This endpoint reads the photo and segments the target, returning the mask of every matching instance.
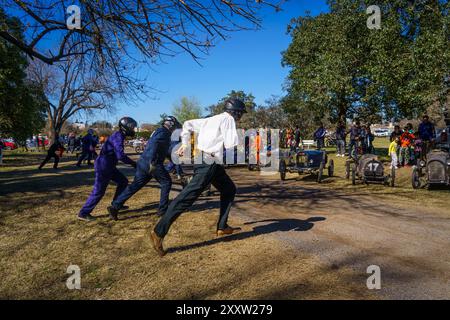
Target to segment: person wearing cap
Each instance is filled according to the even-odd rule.
[[[167,209],[169,201],[169,195],[172,184],[171,178],[164,166],[164,160],[166,159],[171,142],[171,135],[176,129],[182,126],[174,116],[169,116],[164,119],[161,127],[154,132],[147,143],[145,148],[137,163],[137,170],[133,181],[111,204],[108,208],[110,218],[114,220],[118,220],[118,214],[119,210],[127,200],[140,190],[154,177],[159,183],[161,188],[159,208],[158,209],[158,216],[163,216]]]
[[[136,162],[129,158],[124,151],[124,141],[126,137],[134,137],[137,124],[135,120],[129,117],[125,117],[119,120],[119,130],[112,134],[106,141],[101,150],[99,155],[95,161],[95,180],[93,190],[86,202],[78,214],[78,219],[85,221],[92,221],[96,219],[90,214],[100,201],[104,195],[107,187],[110,181],[114,181],[117,185],[114,199],[118,197],[128,185],[128,180],[116,167],[119,161],[136,168]]]
[[[241,228],[232,228],[227,224],[229,212],[235,196],[236,190],[236,186],[227,174],[222,163],[222,152],[223,148],[230,149],[238,145],[238,134],[236,128],[236,122],[240,120],[242,116],[246,111],[245,104],[241,100],[232,98],[225,101],[225,112],[208,118],[198,119],[187,121],[183,124],[183,129],[181,134],[182,144],[178,151],[179,157],[183,156],[188,147],[191,133],[198,132],[198,149],[203,152],[203,163],[194,165],[194,175],[188,184],[170,204],[167,211],[159,221],[155,227],[151,232],[151,239],[154,248],[160,256],[166,255],[162,243],[172,224],[181,214],[189,209],[207,187],[211,183],[220,193],[220,212],[216,232],[217,236],[221,236],[231,234]]]

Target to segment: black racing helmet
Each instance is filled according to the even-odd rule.
[[[129,117],[124,117],[119,120],[119,130],[126,136],[130,137],[134,137],[135,135],[135,130],[137,127],[137,123],[133,118]]]
[[[173,132],[173,131],[182,127],[181,123],[173,116],[166,116],[163,120],[162,124],[167,126],[169,130]]]
[[[235,119],[239,119],[241,118],[243,114],[247,112],[246,109],[245,103],[241,100],[236,98],[231,98],[225,101],[225,111],[232,115]]]
[[[242,100],[235,98],[231,98],[225,101],[225,111],[229,112],[230,111],[239,111],[243,113],[247,113],[245,104]]]

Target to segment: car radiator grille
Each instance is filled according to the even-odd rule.
[[[445,167],[441,162],[437,161],[430,161],[428,165],[428,177],[430,181],[444,181],[446,180],[446,176]]]

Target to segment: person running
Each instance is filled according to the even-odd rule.
[[[155,131],[150,138],[144,150],[137,163],[137,168],[134,180],[111,204],[108,208],[110,218],[114,220],[118,220],[118,214],[119,210],[127,200],[140,190],[154,177],[159,183],[161,187],[160,201],[157,215],[162,216],[166,212],[169,201],[169,195],[172,184],[171,178],[164,166],[164,161],[167,156],[171,141],[171,136],[174,130],[181,127],[177,119],[171,115],[164,118],[162,126]]]
[[[75,138],[76,140],[74,133],[70,133],[68,140],[68,152],[72,154],[75,152]]]
[[[89,129],[86,135],[81,139],[82,147],[82,152],[78,159],[78,161],[76,165],[77,167],[81,167],[81,163],[86,159],[88,160],[88,165],[91,165],[92,155],[92,151],[94,144],[94,139],[93,135],[94,133],[93,129]]]
[[[166,171],[169,173],[175,173],[177,177],[177,180],[182,180],[184,175],[184,172],[182,168],[181,164],[175,164],[172,158],[172,153],[176,147],[178,147],[180,141],[171,141],[167,157],[169,159],[169,163],[165,166]],[[181,124],[178,125],[181,126]]]
[[[60,158],[62,155],[62,153],[65,149],[60,140],[58,136],[56,136],[55,139],[54,143],[52,144],[48,150],[46,158],[44,159],[38,168],[40,171],[44,165],[52,158],[54,158],[54,163],[53,167],[55,170],[58,169],[58,165]],[[57,152],[58,153],[60,154],[58,156]]]
[[[100,201],[104,195],[107,187],[110,181],[114,181],[117,185],[114,200],[124,191],[128,184],[128,179],[116,168],[118,161],[122,161],[124,163],[136,168],[136,162],[129,158],[124,151],[124,143],[125,137],[134,137],[137,124],[135,120],[129,117],[125,117],[119,120],[119,130],[112,134],[104,144],[95,162],[95,180],[93,190],[86,202],[78,214],[78,219],[85,221],[92,221],[96,219],[90,214]]]
[[[225,112],[209,118],[191,120],[184,123],[181,135],[182,139],[182,145],[178,152],[179,156],[183,156],[185,151],[189,144],[190,137],[192,132],[198,132],[198,149],[203,152],[203,160],[202,164],[194,164],[194,174],[189,183],[170,204],[167,211],[160,220],[151,232],[151,239],[154,248],[160,256],[166,255],[162,243],[172,224],[182,213],[189,209],[210,183],[220,192],[220,212],[216,232],[217,236],[229,235],[241,228],[232,228],[227,224],[229,212],[235,196],[236,190],[236,186],[227,174],[222,164],[222,148],[231,149],[238,145],[238,134],[236,128],[236,122],[240,120],[243,114],[246,112],[245,105],[241,100],[232,98],[225,101]]]

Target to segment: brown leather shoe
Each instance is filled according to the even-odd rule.
[[[239,227],[231,227],[229,226],[224,229],[218,229],[216,233],[218,235],[216,236],[221,236],[230,235],[234,233],[235,231],[239,231],[242,229]]]
[[[163,242],[163,238],[159,237],[152,229],[151,234],[151,236],[152,244],[154,248],[161,257],[165,255],[166,253],[166,251],[164,251],[162,243]]]

